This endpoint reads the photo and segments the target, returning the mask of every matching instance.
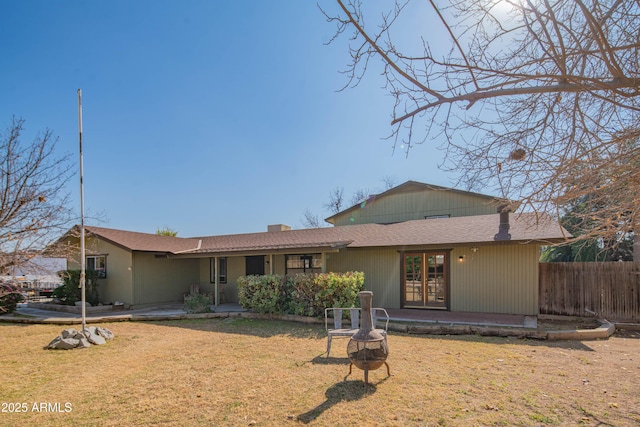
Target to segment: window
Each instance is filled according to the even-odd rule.
[[[107,278],[106,259],[106,255],[97,255],[93,256],[86,256],[86,270],[94,270],[98,272],[98,278]]]
[[[320,254],[312,254],[308,255],[286,255],[286,274],[307,273],[320,273],[322,269],[322,259]]]
[[[218,283],[224,284],[227,283],[227,257],[219,257],[218,260],[218,267],[217,271],[218,275]],[[215,284],[215,258],[210,258],[210,282]]]

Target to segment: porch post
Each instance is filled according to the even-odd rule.
[[[213,270],[214,274],[214,305],[217,307],[219,304],[218,282],[218,258],[216,255],[214,258],[214,266]]]
[[[326,273],[326,254],[327,253],[323,252],[321,254],[321,271],[322,273]]]
[[[270,275],[273,275],[273,254],[269,254],[269,271]]]

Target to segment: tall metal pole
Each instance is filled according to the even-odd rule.
[[[83,164],[82,135],[82,94],[81,89],[78,89],[78,119],[79,141],[79,157],[80,179],[80,211],[81,217],[80,236],[81,262],[80,260],[81,268],[80,279],[81,297],[82,331],[86,330],[86,298],[85,285],[86,267],[85,244],[84,206]]]

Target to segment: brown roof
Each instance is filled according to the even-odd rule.
[[[135,232],[100,227],[86,226],[87,234],[91,233],[105,240],[129,250],[141,251],[160,252],[178,253],[190,250],[198,250],[200,243],[199,239],[173,237],[154,234]]]
[[[172,237],[95,227],[87,227],[91,232],[114,243],[131,250],[161,252],[177,254],[227,254],[249,252],[339,248],[435,246],[447,246],[467,244],[489,244],[495,242],[494,237],[498,231],[499,214],[485,215],[407,221],[393,224],[364,224],[311,229],[213,236],[198,238],[188,238]],[[532,213],[510,214],[510,226],[511,242],[556,242],[569,235],[560,226],[547,215],[540,216]]]

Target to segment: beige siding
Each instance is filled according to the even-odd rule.
[[[457,248],[452,251],[450,263],[451,267],[451,311],[488,312],[534,315],[538,313],[538,269],[539,247],[535,245],[480,246],[475,253],[469,248]],[[460,255],[464,256],[464,261],[459,261]]]
[[[164,257],[156,258],[153,253],[135,252],[133,258],[133,279],[135,284],[133,304],[137,306],[161,303],[182,301],[184,293],[189,291],[192,283],[199,283],[200,273],[200,259],[173,259]]]
[[[397,250],[389,249],[344,249],[337,253],[327,254],[327,272],[361,271],[365,273],[365,289],[373,292],[373,302],[374,306],[390,308],[399,308],[400,304],[400,257]]]
[[[87,237],[85,241],[85,249],[86,255],[106,255],[107,277],[98,281],[99,285],[98,290],[101,302],[105,303],[119,301],[129,304],[133,304],[133,296],[132,257],[131,252],[109,243],[102,240],[91,237]],[[72,269],[81,269],[79,255],[77,258],[69,259],[67,263],[67,268]],[[73,238],[69,240],[74,244],[78,246],[78,256],[79,254],[79,239]]]
[[[342,225],[373,223],[386,223],[420,219],[430,216],[448,215],[453,217],[488,214],[496,214],[496,204],[486,198],[440,190],[427,190],[419,192],[396,194],[391,194],[363,205],[360,209],[349,211],[335,218],[335,226]]]

